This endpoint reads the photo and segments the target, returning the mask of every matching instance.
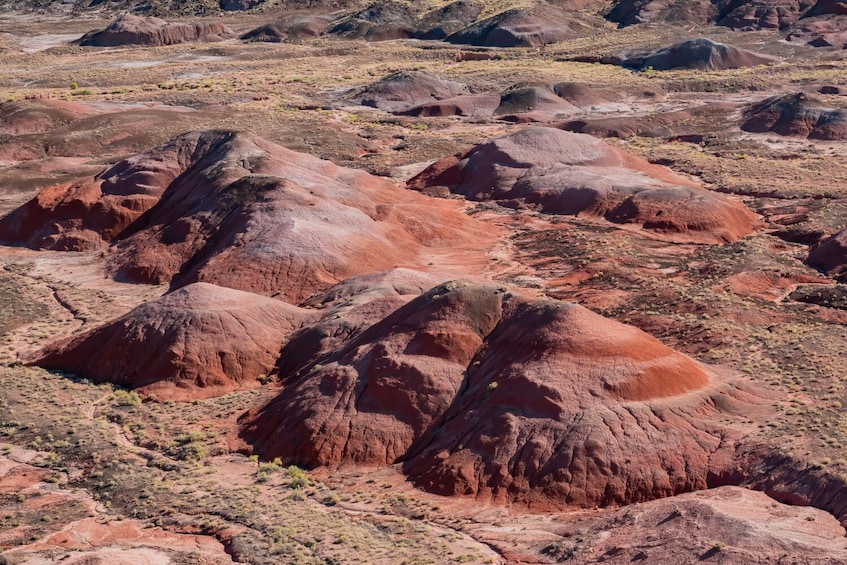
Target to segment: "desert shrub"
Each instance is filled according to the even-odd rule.
[[[286,474],[289,478],[288,487],[296,489],[303,488],[309,486],[311,483],[305,471],[295,465],[291,465],[286,470]]]

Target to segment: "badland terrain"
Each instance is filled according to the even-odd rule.
[[[431,0],[420,2],[237,0],[12,0],[0,11],[0,564],[447,563],[847,563],[847,324],[847,3],[833,0]]]

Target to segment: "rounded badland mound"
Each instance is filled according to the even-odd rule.
[[[648,502],[614,511],[604,516],[600,523],[591,524],[595,531],[608,532],[591,545],[591,555],[599,558],[585,561],[619,565],[638,563],[693,563],[710,561],[751,565],[767,565],[786,560],[788,555],[793,561],[810,565],[825,565],[847,561],[847,542],[843,528],[831,514],[806,505],[780,504],[763,492],[730,486],[716,488]],[[578,555],[572,560],[579,563],[586,554]]]
[[[614,4],[607,17],[612,21],[618,23],[621,27],[641,23],[664,22],[680,24],[704,24],[710,22],[715,16],[715,8],[712,2],[708,0],[620,0]]]
[[[718,430],[711,416],[719,413],[709,395],[721,396],[721,407],[743,406],[754,398],[735,388],[725,388],[711,370],[672,350],[638,329],[604,318],[576,305],[550,300],[531,300],[513,295],[504,288],[450,282],[425,293],[296,375],[281,375],[284,385],[277,399],[244,418],[246,436],[263,456],[309,465],[339,466],[344,464],[385,465],[403,461],[405,470],[420,487],[441,494],[489,497],[502,500],[589,506],[640,501],[706,487],[711,473],[722,471],[733,455],[725,430]]]
[[[500,103],[500,95],[462,95],[450,98],[424,103],[399,112],[404,115],[420,117],[434,117],[457,116],[473,117],[482,116],[491,116]]]
[[[82,179],[46,188],[33,199],[0,220],[0,241],[40,249],[79,251],[101,248],[119,236],[128,226],[156,204],[168,185],[188,168],[202,145],[201,136],[181,136],[163,146],[151,149],[121,161],[93,178]]]
[[[407,38],[412,37],[417,29],[415,23],[416,15],[411,5],[403,2],[391,1],[379,1],[340,20],[329,27],[328,33],[348,39],[364,39],[370,41],[381,41]]]
[[[530,207],[554,214],[586,214],[604,216],[610,221],[622,223],[640,222],[646,229],[657,230],[692,240],[712,243],[733,241],[751,232],[758,224],[754,215],[739,202],[701,188],[663,168],[626,153],[588,135],[570,133],[558,129],[537,127],[527,129],[488,141],[458,155],[439,161],[409,181],[409,186],[416,190],[437,186],[446,186],[452,192],[474,200],[493,200],[510,207]]]
[[[847,140],[847,110],[827,108],[823,102],[804,93],[793,93],[769,98],[750,107],[746,113],[746,119],[742,126],[742,130],[759,133],[771,132],[787,136],[798,136],[812,139],[833,140]]]
[[[517,84],[509,88],[501,95],[499,106],[494,110],[494,115],[516,114],[530,112],[546,112],[555,114],[564,113],[572,113],[577,110],[576,106],[558,96],[550,84]]]
[[[415,36],[420,39],[440,40],[467,27],[475,22],[481,14],[484,6],[483,2],[472,0],[458,0],[424,14],[418,21]]]
[[[21,135],[31,135],[48,131],[59,124],[75,121],[96,114],[95,110],[85,105],[73,102],[57,100],[20,101],[9,101],[0,103],[0,133],[16,136]]]
[[[121,17],[104,29],[89,33],[80,38],[77,43],[82,46],[108,47],[129,45],[152,46],[170,45],[189,42],[206,41],[218,41],[236,36],[226,25],[218,23],[202,23],[198,24],[176,23],[171,23],[158,18],[138,16],[128,14]]]
[[[427,290],[449,278],[435,274],[400,268],[348,278],[305,302],[303,307],[320,310],[320,319],[294,333],[282,351],[276,373],[289,376],[298,372],[360,334]]]
[[[362,88],[353,94],[353,99],[363,105],[389,111],[403,111],[425,103],[449,99],[462,95],[468,94],[468,87],[464,84],[443,79],[422,71],[403,71],[388,75],[373,83]]]
[[[720,13],[717,24],[735,29],[751,30],[768,29],[783,29],[793,24],[805,14],[809,8],[814,4],[814,0],[726,0],[719,4]]]
[[[296,41],[320,36],[324,34],[330,22],[330,18],[323,16],[294,15],[285,17],[278,21],[255,28],[239,37],[242,41],[278,43],[285,41]]]
[[[705,38],[698,38],[679,43],[647,54],[631,56],[623,62],[623,66],[640,70],[650,68],[660,71],[676,69],[723,70],[770,64],[776,62],[775,58],[713,41]]]
[[[710,24],[745,30],[774,29],[783,29],[794,23],[803,16],[808,14],[807,10],[814,4],[814,0],[637,0],[620,0],[612,7],[607,18],[624,26],[645,23],[668,23],[686,25]]]
[[[36,248],[85,250],[113,242],[107,260],[111,274],[130,282],[182,285],[199,281],[281,297],[296,304],[350,276],[379,271],[414,262],[426,247],[463,248],[488,245],[497,229],[464,215],[457,204],[413,194],[389,181],[278,146],[252,134],[223,131],[186,133],[165,145],[119,163],[100,176],[50,188],[0,221],[0,240],[22,242]]]
[[[118,319],[71,338],[52,344],[38,353],[31,363],[48,369],[60,369],[97,382],[112,382],[166,399],[185,400],[219,395],[240,388],[257,385],[260,377],[271,372],[288,337],[305,323],[316,320],[317,313],[262,296],[203,283],[196,283],[177,290],[157,300],[144,303]]]
[[[528,8],[516,8],[510,9],[475,23],[446,37],[445,41],[450,43],[494,47],[539,47],[543,45],[564,41],[578,37],[579,33],[571,27],[572,13],[562,8],[540,3]]]

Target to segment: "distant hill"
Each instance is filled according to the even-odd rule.
[[[844,3],[837,0],[628,0],[615,0],[608,15],[609,19],[623,26],[641,23],[662,22],[691,25],[713,24],[741,30],[786,29],[802,18],[837,15],[845,12]]]
[[[350,6],[358,2],[347,0],[12,0],[3,4],[2,8],[24,11],[43,11],[73,13],[82,13],[91,11],[122,12],[159,16],[198,15],[210,15],[227,11],[240,11],[259,8],[284,6],[291,9],[323,8],[338,9]]]

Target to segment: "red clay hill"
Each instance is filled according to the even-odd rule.
[[[297,15],[284,17],[272,23],[260,26],[242,35],[240,40],[250,42],[263,42],[276,43],[286,41],[298,41],[323,35],[330,22],[330,18],[325,16]]]
[[[126,14],[116,20],[104,29],[88,33],[77,41],[78,45],[85,46],[110,47],[131,45],[150,46],[170,45],[189,42],[208,41],[218,41],[236,36],[233,31],[221,23],[173,23],[154,17],[148,17]]]
[[[521,117],[514,114],[532,113],[547,114],[570,114],[582,108],[614,104],[619,96],[615,93],[589,87],[582,84],[570,82],[554,83],[519,83],[511,86],[500,94],[466,94],[424,103],[399,112],[406,115],[427,117],[432,116],[484,116],[499,115],[517,122]]]
[[[196,283],[177,290],[157,300],[144,303],[118,319],[71,338],[54,343],[38,353],[29,363],[50,369],[60,369],[99,382],[117,383],[165,399],[182,400],[220,395],[235,389],[257,385],[259,377],[270,373],[278,359],[280,350],[291,334],[305,323],[315,321],[319,314],[271,298],[203,283]]]
[[[436,101],[450,99],[468,94],[469,90],[467,86],[461,83],[444,79],[422,71],[402,71],[387,75],[375,82],[365,86],[350,94],[353,100],[363,105],[393,112],[403,111],[415,106]]]
[[[710,40],[706,38],[696,38],[678,43],[650,52],[630,55],[622,63],[625,67],[639,70],[650,69],[660,71],[676,69],[723,70],[772,64],[776,62],[776,58]]]
[[[424,13],[418,21],[415,37],[421,39],[440,40],[474,23],[482,12],[484,5],[480,0],[457,0],[446,5]]]
[[[402,462],[404,470],[421,488],[444,495],[464,495],[541,504],[592,506],[642,501],[706,487],[730,466],[739,434],[716,421],[738,410],[753,416],[761,400],[691,359],[672,350],[640,330],[606,319],[577,305],[551,300],[532,300],[511,294],[506,288],[452,282],[441,285],[415,299],[325,357],[295,373],[280,375],[284,386],[276,400],[244,417],[245,436],[263,456],[306,465],[335,467],[347,464],[379,466]]]
[[[281,353],[276,372],[280,374],[293,374],[315,360],[326,355],[361,333],[425,291],[451,278],[448,276],[402,268],[352,277],[343,281],[303,303],[303,307],[320,311],[320,319],[294,333]]]
[[[746,112],[746,119],[742,126],[743,131],[761,133],[770,132],[782,135],[824,140],[847,140],[847,110],[827,107],[824,102],[801,92],[772,97],[751,106]]]
[[[0,221],[0,240],[41,248],[83,250],[113,242],[108,258],[109,270],[122,280],[155,284],[175,282],[177,286],[202,281],[299,302],[350,276],[414,264],[427,247],[473,254],[490,245],[499,230],[461,214],[461,205],[408,192],[389,181],[284,148],[251,134],[226,131],[206,131],[187,134],[118,164],[97,177],[46,189],[32,200]]]
[[[441,186],[473,200],[492,200],[509,207],[528,207],[554,214],[602,216],[613,222],[641,224],[645,228],[686,240],[712,243],[734,241],[748,234],[758,225],[754,215],[739,202],[722,195],[703,189],[663,168],[626,153],[590,136],[550,128],[534,127],[488,141],[467,151],[437,162],[408,182],[411,189],[423,190]]]
[[[618,0],[614,5],[607,16],[609,20],[618,23],[621,27],[635,24],[659,22],[663,21],[684,24],[701,24],[709,22],[715,16],[715,8],[709,0]]]
[[[754,30],[763,29],[783,29],[793,24],[804,14],[809,15],[808,9],[815,4],[815,0],[757,0],[753,1],[731,0],[723,4],[725,4],[719,24],[736,29]]]
[[[199,135],[178,137],[162,146],[125,159],[93,178],[85,178],[46,188],[30,201],[0,220],[0,240],[12,244],[21,244],[38,249],[81,251],[101,248],[120,235],[129,225],[157,203],[167,186],[191,166],[193,160],[203,153],[203,138]]]
[[[538,2],[531,6],[511,8],[477,22],[448,36],[444,40],[450,43],[492,47],[536,47],[568,40],[581,36],[593,26],[586,24],[586,12],[580,12],[581,9],[603,4],[593,0],[574,0],[576,1],[550,3]]]
[[[79,103],[57,100],[34,101],[8,101],[0,104],[0,133],[16,136],[27,134],[31,135],[48,131],[60,124],[74,121],[97,114],[95,109]]]
[[[328,33],[348,39],[364,39],[370,41],[381,41],[408,38],[414,34],[416,29],[415,23],[416,15],[410,4],[391,1],[378,1],[339,20],[328,29]]]
[[[196,128],[196,122],[224,115],[218,109],[200,109],[149,102],[143,103],[121,103],[76,100],[72,102],[52,99],[11,100],[0,104],[0,166],[21,166],[21,171],[4,169],[4,186],[23,185],[27,189],[51,185],[48,178],[35,180],[27,177],[24,169],[28,166],[48,163],[52,158],[60,162],[68,157],[81,164],[80,157],[97,159],[87,163],[74,174],[74,167],[60,166],[63,174],[57,176],[57,183],[97,172],[104,162],[111,162],[164,142],[174,135]]]
[[[742,30],[783,29],[797,21],[815,4],[815,0],[618,0],[607,17],[623,26],[642,23],[668,22],[687,25],[698,24],[713,24]]]

